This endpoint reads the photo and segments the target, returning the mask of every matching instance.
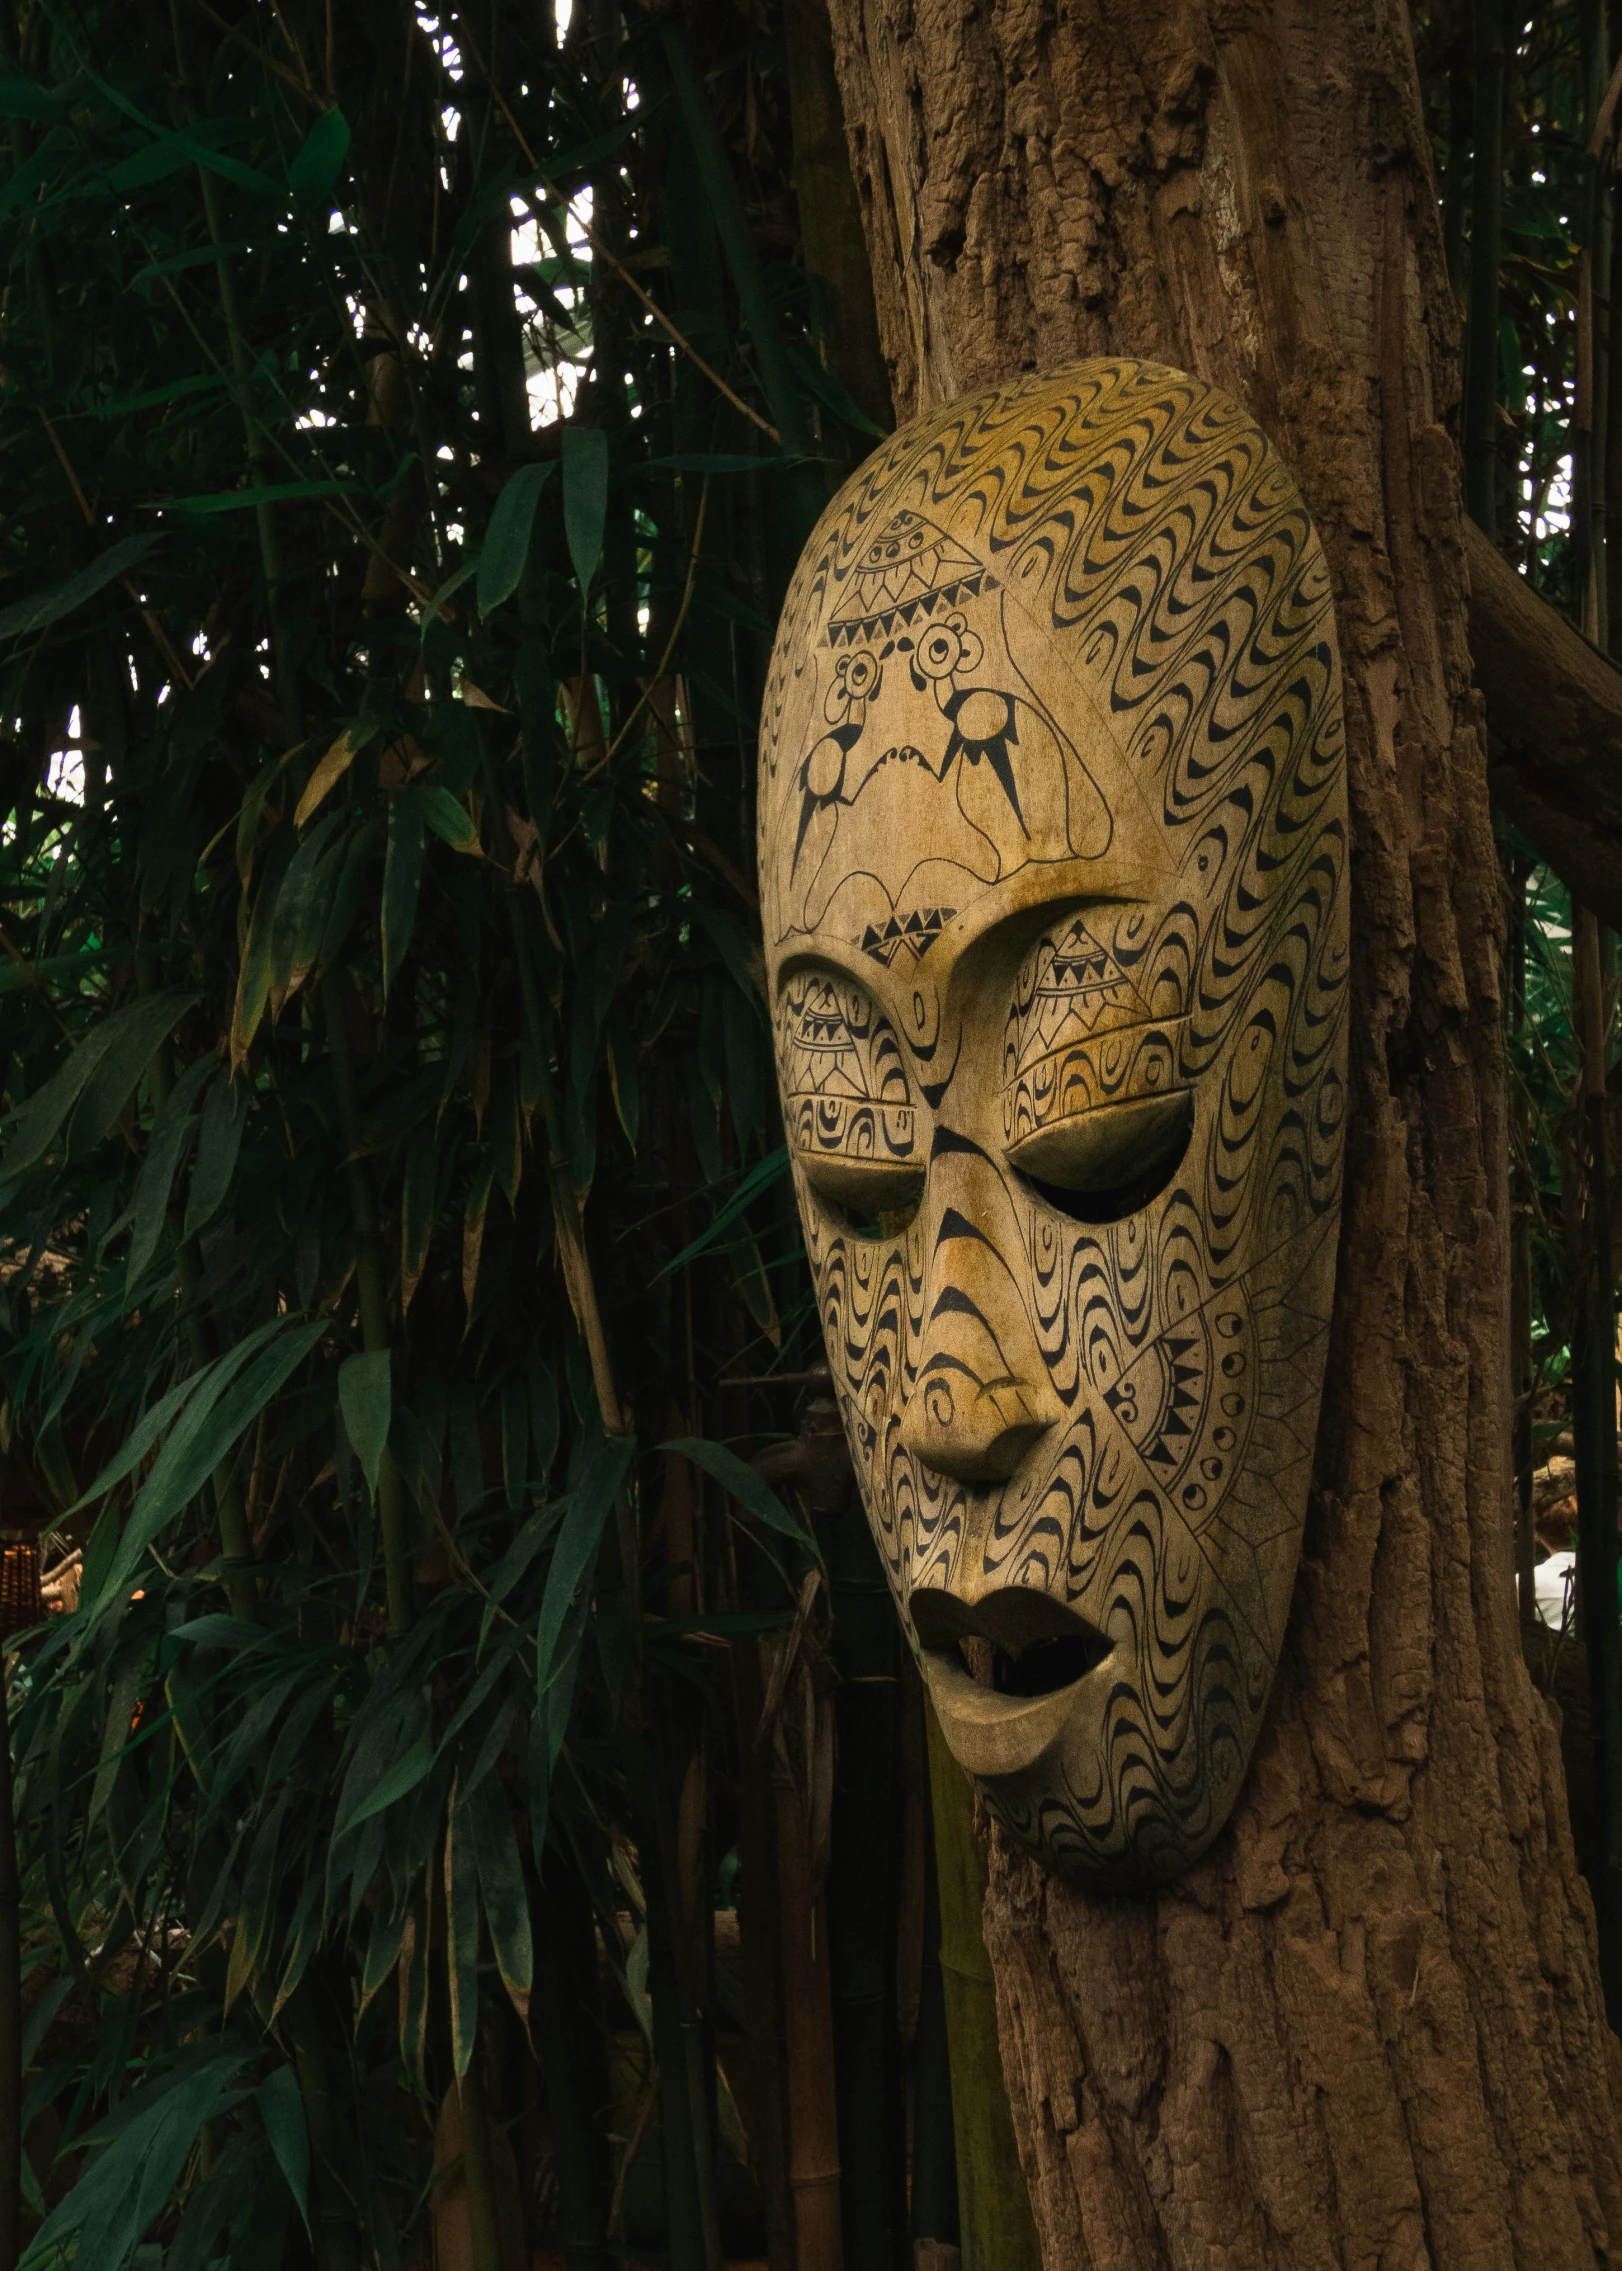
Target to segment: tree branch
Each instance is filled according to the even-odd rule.
[[[1614,927],[1622,927],[1622,672],[1540,598],[1473,523],[1465,522],[1465,551],[1470,574],[1469,627],[1476,677],[1485,701],[1489,736],[1489,783],[1493,797],[1581,902]]]

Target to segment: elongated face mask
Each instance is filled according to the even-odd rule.
[[[779,630],[762,729],[759,860],[781,1099],[831,1368],[871,1523],[947,1740],[1013,1833],[1045,1861],[1120,1886],[1165,1880],[1203,1852],[1232,1810],[1281,1648],[1306,1503],[1334,1274],[1344,1115],[1345,797],[1340,684],[1325,562],[1292,480],[1261,434],[1226,396],[1162,366],[1096,361],[1025,379],[926,415],[872,457],[829,509],[804,554]]]

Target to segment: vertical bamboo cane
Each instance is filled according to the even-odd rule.
[[[784,1945],[779,1898],[775,1792],[755,1738],[764,1702],[758,1648],[747,1640],[730,1651],[733,1676],[734,1717],[741,1768],[738,1823],[740,1947],[745,1983],[751,2153],[765,2208],[768,2257],[774,2271],[793,2271],[794,2236],[789,2184],[786,2106],[787,2041],[781,1961]]]
[[[827,1898],[844,2271],[894,2271],[906,2262],[905,2131],[897,2005],[897,1936],[901,1821],[899,1636],[889,1589],[861,1504],[848,1477],[842,1510],[817,1524],[828,1566],[834,1613],[832,1645],[839,1682],[833,1698],[837,1739]]]
[[[1608,1047],[1599,925],[1590,910],[1574,909],[1573,949],[1574,1014],[1581,1070],[1575,1103],[1574,1188],[1567,1201],[1573,1267],[1572,1404],[1578,1507],[1578,1592],[1589,1677],[1593,1751],[1593,1848],[1589,1870],[1599,1933],[1601,1973],[1613,2025],[1622,2013],[1622,1631],[1618,1610],[1618,1498],[1614,1287],[1612,1281],[1606,1082]]]
[[[1016,2143],[1001,2061],[993,1984],[981,1926],[987,1880],[985,1864],[974,1831],[971,1786],[947,1748],[932,1707],[928,1707],[931,1788],[941,1920],[940,1956],[949,2040],[963,2271],[1042,2271],[1041,2256]]]
[[[1489,537],[1496,537],[1497,503],[1496,409],[1502,194],[1502,139],[1505,73],[1504,0],[1474,0],[1474,89],[1471,217],[1468,308],[1463,411],[1466,509]]]
[[[1455,63],[1448,73],[1449,114],[1448,153],[1443,189],[1444,245],[1448,277],[1456,299],[1463,299],[1464,279],[1465,216],[1468,202],[1471,156],[1472,80],[1467,64]]]
[[[1519,1611],[1523,1636],[1537,1624],[1533,1503],[1533,1411],[1531,1220],[1534,1193],[1528,1162],[1529,1132],[1525,1084],[1512,1076],[1510,1157],[1508,1161],[1510,1261],[1510,1351],[1512,1407],[1512,1522]],[[1527,863],[1511,855],[1509,862],[1509,929],[1506,947],[1508,1014],[1511,1031],[1518,1039],[1524,1027],[1526,1011],[1526,907]]]
[[[20,1883],[16,1836],[9,1700],[4,1659],[0,1654],[0,2271],[16,2271],[20,2242],[23,2095]]]
[[[910,2218],[915,2264],[933,2271],[946,2251],[960,2255],[960,2214],[949,2037],[941,1949],[941,1909],[931,1806],[925,1853],[924,1946],[914,2064],[913,2129]]]
[[[559,1853],[549,1852],[547,1877],[532,1898],[538,1925],[531,2035],[545,2082],[557,2182],[560,2237],[567,2271],[607,2271],[606,2223],[608,2190],[603,2131],[611,2090],[600,2050],[600,2013],[596,2011],[597,1952],[587,1889]]]
[[[790,1783],[779,1783],[776,1792],[777,1860],[781,1909],[790,2135],[789,2177],[795,2226],[795,2271],[842,2271],[839,2148],[825,1898],[816,1872],[809,1817],[810,1792],[803,1794]]]

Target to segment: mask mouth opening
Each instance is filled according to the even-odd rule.
[[[970,1603],[942,1588],[920,1587],[911,1594],[909,1609],[921,1646],[982,1687],[1011,1698],[1030,1699],[1052,1695],[1078,1683],[1112,1655],[1109,1638],[1066,1605],[1028,1586],[1001,1588]]]

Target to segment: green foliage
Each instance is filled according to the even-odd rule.
[[[115,2270],[156,2233],[172,2267],[409,2261],[420,2247],[434,2101],[469,2065],[494,1998],[525,2005],[539,1960],[532,1901],[565,1856],[609,1927],[639,1816],[644,1726],[675,1696],[712,1715],[717,1636],[791,1615],[806,1541],[774,1496],[716,1437],[740,1425],[722,1373],[803,1361],[814,1340],[786,1187],[752,941],[752,733],[776,597],[825,471],[779,452],[764,427],[848,456],[863,421],[806,336],[806,280],[743,245],[735,141],[701,114],[702,73],[652,30],[615,53],[552,42],[541,11],[491,6],[434,22],[398,5],[222,17],[138,0],[56,0],[6,14],[0,204],[6,216],[0,464],[11,510],[0,545],[0,1191],[0,1381],[10,1500],[84,1545],[81,1605],[25,1645],[16,1754],[36,1996],[27,2113],[54,2111],[62,2142],[28,2263]],[[699,1611],[674,1615],[655,1484],[678,1454],[697,1469]],[[740,325],[713,253],[717,230],[739,269]],[[666,245],[667,202],[681,195],[692,229]]]
[[[1495,346],[1498,408],[1497,520],[1503,549],[1538,590],[1599,643],[1615,645],[1622,618],[1617,597],[1607,605],[1603,543],[1596,552],[1582,515],[1595,478],[1579,395],[1579,342],[1585,250],[1600,232],[1590,110],[1608,73],[1585,57],[1584,38],[1603,34],[1604,11],[1569,7],[1525,13],[1511,28],[1507,59],[1498,336]],[[1499,823],[1505,888],[1505,993],[1509,1049],[1512,1203],[1525,1222],[1530,1264],[1532,1374],[1539,1441],[1556,1434],[1569,1416],[1571,1264],[1562,1188],[1569,1178],[1572,1111],[1579,1071],[1572,1012],[1570,894],[1512,826]],[[1417,49],[1453,277],[1468,344],[1468,310],[1462,290],[1470,233],[1471,11],[1437,0],[1414,11]]]

